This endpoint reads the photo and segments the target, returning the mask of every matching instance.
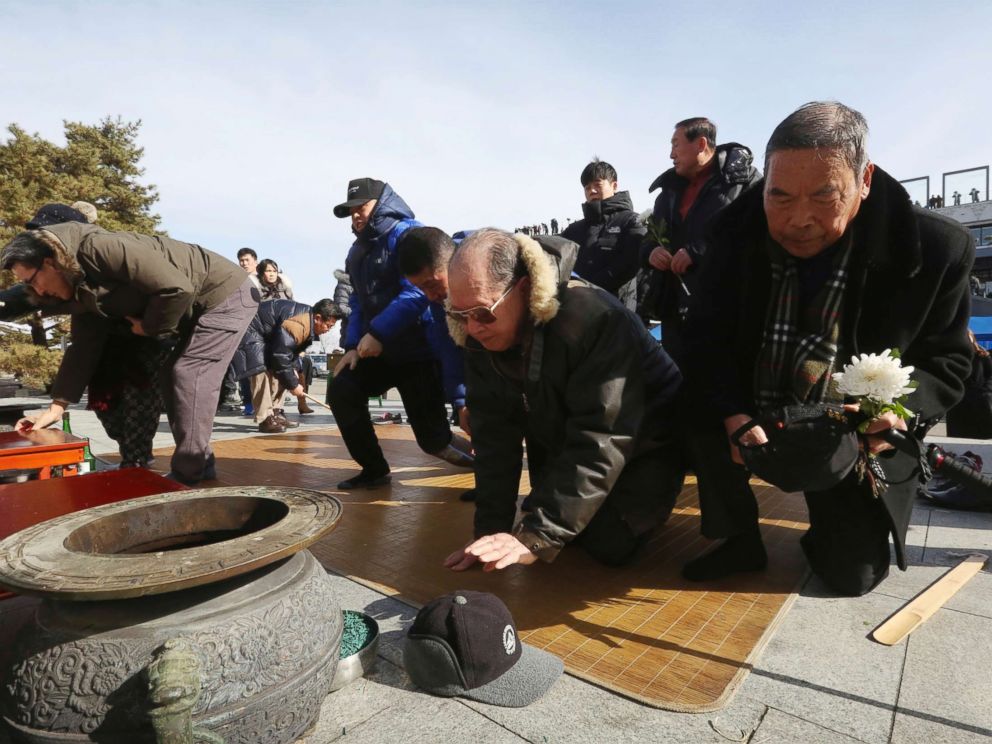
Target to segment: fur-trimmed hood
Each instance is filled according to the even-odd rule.
[[[530,279],[529,314],[535,326],[546,324],[557,315],[559,308],[559,294],[567,285],[576,261],[578,246],[573,242],[558,236],[540,236],[533,238],[518,232],[513,235],[519,246],[521,258],[525,264],[526,272]],[[465,346],[467,335],[465,325],[454,321],[448,317],[448,326],[452,337],[459,346]],[[450,300],[445,300],[446,308],[450,309]]]

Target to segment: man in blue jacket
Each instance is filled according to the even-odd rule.
[[[402,277],[397,260],[397,242],[408,229],[420,226],[408,204],[386,183],[368,177],[350,181],[346,201],[333,208],[337,218],[351,217],[355,239],[345,263],[354,288],[347,337],[342,341],[346,353],[334,371],[327,396],[348,451],[361,467],[361,473],[338,484],[340,489],[373,488],[390,482],[390,471],[374,431],[368,411],[368,398],[397,387],[419,446],[428,453],[462,466],[470,466],[471,457],[452,446],[453,439],[444,406],[444,394],[438,364],[425,336],[429,315],[427,296]]]

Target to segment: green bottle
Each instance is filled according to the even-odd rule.
[[[85,474],[91,472],[95,472],[96,468],[95,458],[92,454],[90,448],[89,443],[87,438],[87,443],[84,447],[84,460],[78,464],[78,470],[79,474]],[[67,433],[72,434],[69,411],[64,411],[62,415],[62,430]]]

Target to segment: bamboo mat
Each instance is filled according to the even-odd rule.
[[[488,591],[498,595],[511,610],[523,641],[563,658],[568,673],[654,707],[685,712],[715,711],[728,703],[788,609],[806,569],[797,540],[807,526],[802,496],[788,495],[760,482],[753,484],[759,500],[762,532],[769,555],[769,570],[702,585],[681,580],[680,565],[707,549],[708,542],[700,536],[695,483],[690,477],[667,524],[652,538],[635,564],[620,568],[603,567],[577,547],[566,548],[554,562],[485,573],[477,569],[457,574],[442,567],[443,558],[470,539],[474,505],[457,500],[460,493],[473,485],[473,476],[426,455],[417,448],[409,426],[389,425],[375,427],[393,471],[392,486],[369,491],[335,492],[335,483],[358,472],[335,428],[214,442],[220,485],[294,485],[333,492],[344,505],[342,520],[335,531],[309,549],[327,568],[415,606],[457,589]],[[520,492],[528,489],[525,472]]]

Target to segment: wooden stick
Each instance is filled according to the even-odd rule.
[[[304,393],[304,397],[311,401],[328,410],[331,410],[327,404],[320,400],[312,396],[307,393]]]
[[[901,640],[927,620],[939,609],[966,583],[980,571],[988,559],[987,555],[976,553],[968,556],[915,598],[909,602],[872,632],[873,639],[884,645],[893,645]]]

